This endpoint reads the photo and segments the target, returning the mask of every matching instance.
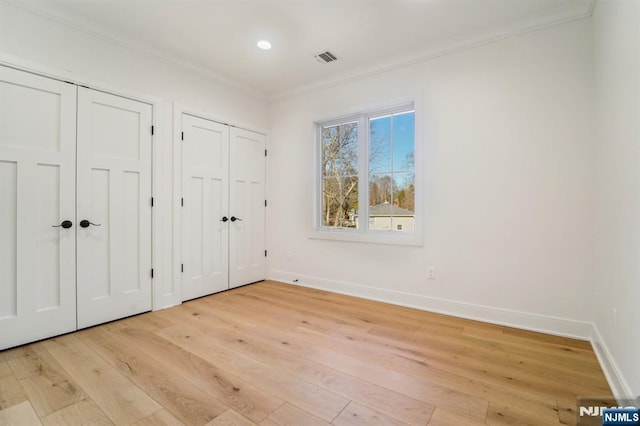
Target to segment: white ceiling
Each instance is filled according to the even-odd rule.
[[[270,96],[276,96],[308,86],[344,79],[400,65],[454,49],[585,17],[590,16],[593,0],[9,0],[15,4],[42,13],[82,29],[187,65]],[[330,64],[319,64],[313,56],[328,49],[338,57],[338,61]],[[260,38],[271,41],[273,48],[269,51],[261,51],[255,45]]]

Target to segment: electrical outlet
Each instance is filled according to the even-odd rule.
[[[617,316],[618,312],[616,308],[612,308],[612,321],[614,330],[616,327],[617,329]]]
[[[291,251],[289,251],[289,250],[285,252],[285,257],[287,261],[291,261],[293,259],[293,255]]]
[[[435,280],[435,269],[433,266],[429,266],[427,269],[427,278],[430,280]]]

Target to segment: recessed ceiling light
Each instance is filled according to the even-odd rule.
[[[270,42],[265,40],[261,40],[257,42],[257,47],[263,50],[268,50],[272,47]]]

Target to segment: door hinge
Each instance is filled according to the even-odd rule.
[[[267,149],[265,149],[265,157],[267,157]]]
[[[184,132],[181,132],[181,140],[184,141]]]
[[[265,204],[264,202],[265,207],[267,207],[267,200],[265,200]]]
[[[265,251],[264,254],[265,252],[265,257],[267,257],[267,250],[265,250]]]
[[[184,270],[184,264],[181,264],[181,271],[183,274]]]
[[[151,272],[151,277],[153,280],[154,276],[154,270],[152,267]]]
[[[152,125],[151,128],[151,135],[154,135],[154,125]]]
[[[151,207],[154,207],[154,199],[152,196],[151,201]]]
[[[183,208],[184,204],[184,198],[181,198],[181,205]]]

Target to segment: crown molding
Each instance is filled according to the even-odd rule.
[[[406,56],[371,66],[364,66],[335,77],[279,91],[267,92],[221,75],[195,63],[164,53],[156,49],[151,49],[118,37],[111,33],[106,33],[92,30],[83,25],[55,16],[48,12],[32,5],[26,5],[18,0],[0,0],[0,1],[44,18],[74,30],[88,35],[100,40],[137,53],[189,72],[209,81],[272,103],[293,97],[346,84],[361,79],[408,67],[417,64],[430,61],[441,57],[519,36],[547,29],[556,26],[590,18],[593,14],[597,0],[590,0],[584,12],[568,17],[542,22],[533,23],[523,28],[514,28],[503,32],[483,34],[466,40],[462,42],[445,44],[437,48],[431,48],[417,54]]]
[[[68,28],[83,33],[101,41],[114,45],[188,72],[196,75],[210,82],[218,84],[234,90],[239,91],[264,101],[269,100],[269,94],[256,88],[247,85],[214,72],[204,67],[180,58],[167,54],[155,49],[151,49],[124,39],[118,37],[110,33],[109,34],[89,29],[87,26],[70,21],[53,15],[43,9],[14,0],[0,0],[0,1]]]
[[[585,12],[568,17],[530,25],[523,28],[516,28],[497,34],[484,34],[459,43],[450,43],[435,49],[428,49],[416,55],[411,55],[384,63],[380,63],[371,67],[363,67],[357,70],[345,73],[340,76],[320,81],[290,89],[272,93],[268,100],[272,103],[305,94],[306,94],[350,83],[354,81],[405,68],[417,64],[427,62],[441,57],[519,36],[544,30],[553,27],[585,19],[591,18],[593,14],[597,0],[590,0]]]

